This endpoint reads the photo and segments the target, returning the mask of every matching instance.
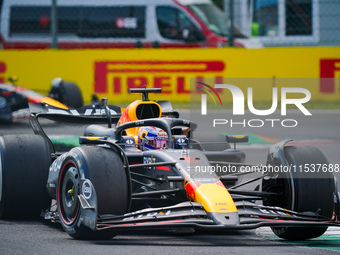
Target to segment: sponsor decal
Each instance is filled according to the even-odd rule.
[[[181,145],[186,145],[187,139],[185,138],[179,138],[177,139],[176,140],[176,144]]]
[[[126,139],[126,144],[130,145],[134,144],[134,140],[132,139],[128,139],[127,141]]]
[[[144,125],[144,121],[142,120],[138,121],[135,122],[135,123],[137,126],[142,125]]]
[[[76,116],[80,115],[80,113],[76,110],[66,110],[54,109],[48,108],[47,111],[49,113],[61,114],[66,115],[74,115]],[[81,113],[84,115],[88,116],[92,115],[101,116],[106,116],[106,110],[104,109],[86,109],[84,113]],[[110,108],[111,115],[115,115],[118,113]]]
[[[123,215],[127,217],[123,218],[123,221],[133,220],[135,219],[139,219],[145,217],[154,217],[158,215],[162,215],[166,216],[170,215],[171,211],[171,210],[164,211],[152,212],[143,212],[143,210],[139,211],[137,211],[133,213],[130,213]]]
[[[187,74],[193,75],[197,74],[197,79],[201,79],[202,73],[215,73],[217,83],[225,70],[225,63],[222,61],[179,61],[147,60],[149,61],[95,61],[94,66],[94,73],[95,77],[94,90],[95,93],[111,93],[115,95],[121,94],[129,89],[146,87],[162,88],[162,94],[190,94],[190,88],[186,89],[187,79]]]
[[[260,208],[255,208],[253,209],[258,209],[261,213],[268,214],[282,215],[286,215],[296,217],[296,215],[292,215],[288,213],[283,212],[282,209],[283,208],[278,207],[268,206],[266,209],[262,208],[258,207]]]
[[[82,188],[82,192],[83,196],[87,199],[90,199],[92,195],[92,184],[87,180],[86,179],[83,183]]]
[[[193,201],[197,201],[196,199],[196,195],[195,191],[198,189],[201,184],[201,183],[193,181],[192,181],[190,182],[189,182],[185,184],[185,188],[187,195],[188,199]]]
[[[66,157],[67,155],[68,157],[69,153],[68,151],[67,153],[65,153],[60,156],[55,160],[54,161],[50,167],[49,170],[51,172],[56,172],[60,170],[62,163]]]
[[[143,164],[149,164],[156,163],[156,159],[152,156],[150,157],[143,157]]]
[[[124,29],[136,29],[137,27],[137,18],[116,18],[115,23],[116,28]]]

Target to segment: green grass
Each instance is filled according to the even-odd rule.
[[[309,102],[305,104],[306,108],[309,109],[340,109],[340,101],[334,102],[327,102],[321,101],[318,101],[314,102]]]

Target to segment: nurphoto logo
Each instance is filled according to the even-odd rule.
[[[207,115],[208,110],[207,101],[207,94],[211,97],[216,105],[217,105],[214,95],[217,97],[221,106],[223,105],[221,98],[216,89],[227,89],[231,92],[233,105],[232,108],[232,114],[240,116],[245,115],[245,96],[242,90],[237,86],[229,84],[215,84],[214,87],[201,82],[197,82],[198,86],[196,88],[207,93],[201,95],[201,115]],[[308,116],[312,115],[303,104],[308,102],[311,98],[311,94],[308,89],[296,87],[280,87],[281,101],[281,116],[287,116],[287,105],[295,105],[304,115]],[[224,125],[228,124],[231,126],[239,125],[253,127],[260,127],[268,123],[273,127],[279,122],[283,127],[295,127],[299,123],[294,119],[271,119],[251,119],[247,121],[245,120],[236,122],[231,119],[213,119],[213,128],[217,125]],[[253,102],[253,87],[247,87],[247,103],[249,111],[253,114],[259,116],[269,116],[274,113],[277,109],[279,101],[278,98],[278,87],[272,87],[272,104],[270,108],[260,110],[255,108]],[[288,93],[298,93],[304,96],[301,98],[290,98]]]

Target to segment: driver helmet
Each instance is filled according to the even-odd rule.
[[[139,128],[138,136],[138,142],[142,148],[140,149],[153,149],[151,150],[158,149],[163,149],[167,148],[169,141],[169,139],[167,133],[163,130],[159,128],[148,126],[144,127]]]

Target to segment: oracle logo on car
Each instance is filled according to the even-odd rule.
[[[162,88],[162,94],[169,94],[173,93],[180,94],[190,94],[190,87],[186,85],[188,77],[186,78],[187,75],[194,76],[199,80],[202,78],[202,74],[206,73],[213,74],[215,77],[217,82],[221,81],[226,66],[223,61],[196,61],[191,61],[95,61],[94,66],[94,72],[95,76],[94,89],[94,93],[102,93],[121,94],[131,88],[140,88],[144,86],[158,88]]]

